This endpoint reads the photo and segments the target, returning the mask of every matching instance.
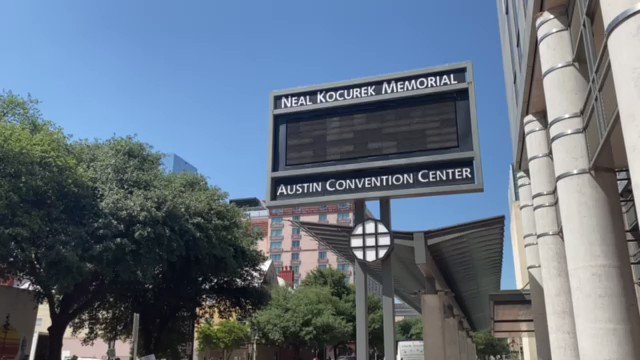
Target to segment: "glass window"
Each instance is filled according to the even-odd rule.
[[[281,217],[275,217],[270,221],[275,224],[279,224],[283,222],[283,218]]]
[[[325,264],[320,264],[318,267],[319,270],[325,270],[327,269],[327,265]]]
[[[272,249],[281,249],[282,247],[282,242],[271,242],[270,247]]]
[[[272,254],[271,257],[272,260],[277,261],[281,261],[281,254]]]
[[[327,214],[320,214],[319,216],[319,220],[320,222],[324,222],[328,221],[328,217]]]
[[[293,269],[294,274],[299,274],[300,270],[300,266],[292,266],[292,271]]]
[[[296,227],[297,228],[293,228],[292,230],[292,234],[295,235],[300,235],[301,233],[301,229]]]
[[[283,235],[283,230],[281,229],[272,229],[271,232],[271,236],[274,237],[282,237]]]
[[[338,220],[349,220],[350,218],[350,214],[348,213],[338,213]]]
[[[293,221],[300,221],[300,216],[298,215],[296,215],[292,217]]]
[[[291,255],[291,259],[294,260],[299,260],[300,258],[300,253],[292,253]]]
[[[282,267],[275,267],[276,274],[278,274],[282,271]]]
[[[295,248],[300,248],[300,241],[298,240],[293,240],[292,243],[292,247]]]
[[[349,271],[350,269],[350,265],[348,264],[341,263],[337,265],[337,269],[340,271]]]
[[[327,252],[325,251],[320,251],[318,254],[318,258],[322,260],[327,259]]]

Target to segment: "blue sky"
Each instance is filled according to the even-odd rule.
[[[47,118],[55,121],[76,138],[106,138],[115,135],[134,134],[160,151],[177,153],[233,197],[264,196],[266,189],[269,94],[272,90],[371,76],[469,60],[474,63],[485,193],[396,200],[392,202],[393,228],[404,230],[428,229],[507,213],[507,175],[511,154],[495,1],[342,1],[338,0],[312,1],[40,1],[22,0],[2,2],[0,88],[23,94],[30,93],[42,101],[41,108]],[[503,279],[504,288],[515,288],[510,242],[507,227]]]

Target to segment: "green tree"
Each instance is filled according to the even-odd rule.
[[[0,274],[31,282],[37,301],[48,303],[50,318],[48,359],[59,360],[64,332],[72,320],[92,306],[106,294],[105,281],[111,271],[102,260],[106,254],[105,245],[108,239],[97,230],[101,213],[97,199],[97,192],[82,169],[75,155],[74,147],[60,129],[43,120],[36,107],[37,101],[30,98],[22,98],[11,93],[1,93],[0,98],[0,194]]]
[[[271,301],[266,308],[257,312],[251,320],[257,332],[260,341],[266,344],[281,347],[287,347],[294,350],[299,360],[302,347],[317,350],[322,349],[327,345],[337,343],[344,339],[349,337],[351,326],[345,319],[337,314],[336,310],[338,306],[339,299],[332,295],[330,289],[326,287],[320,287],[304,286],[295,291],[281,288],[274,289]]]
[[[413,340],[423,340],[423,324],[421,318],[406,318],[396,323],[396,332],[398,341]]]
[[[316,269],[307,274],[301,285],[303,287],[307,286],[326,287],[330,289],[331,294],[339,300],[336,304],[336,315],[344,319],[349,327],[349,336],[342,338],[336,338],[336,342],[326,344],[333,347],[334,351],[334,358],[337,358],[337,348],[355,340],[355,325],[356,321],[355,316],[355,290],[353,286],[348,283],[346,275],[342,272],[336,269],[330,267],[325,269]],[[380,352],[383,347],[383,328],[382,307],[380,298],[374,295],[369,295],[368,300],[368,312],[369,316],[368,321],[370,347],[374,351]]]
[[[76,329],[88,329],[86,341],[91,341],[99,336],[108,339],[128,337],[133,311],[141,314],[141,351],[174,357],[177,346],[191,340],[196,307],[214,304],[223,314],[252,308],[267,299],[257,280],[262,256],[255,247],[255,240],[241,211],[226,202],[226,193],[208,185],[202,175],[168,175],[160,170],[161,155],[132,137],[95,141],[72,142],[61,130],[42,118],[33,99],[2,92],[0,96],[0,229],[0,274],[31,282],[38,301],[48,303],[52,324],[49,328],[49,359],[59,360],[64,332],[70,323]]]
[[[507,339],[499,339],[493,336],[490,331],[481,331],[474,334],[473,340],[476,346],[476,352],[479,357],[487,358],[488,356],[492,356],[509,354],[510,350],[508,344]]]
[[[301,286],[307,286],[326,287],[330,288],[332,295],[340,299],[342,299],[354,293],[353,287],[348,284],[348,280],[346,276],[342,271],[329,267],[325,269],[315,269],[309,272],[302,281]]]
[[[251,335],[249,327],[245,324],[241,323],[236,320],[223,320],[216,324],[209,321],[205,322],[204,324],[200,325],[197,331],[198,349],[202,352],[209,350],[218,350],[223,351],[223,356],[225,360],[230,358],[232,351],[248,343],[251,339]]]
[[[110,233],[118,240],[113,245],[115,263],[119,275],[109,280],[110,295],[73,323],[76,331],[88,327],[87,342],[100,336],[114,339],[131,333],[130,324],[133,313],[140,313],[140,353],[172,358],[182,356],[189,349],[182,349],[180,345],[191,342],[197,307],[214,306],[223,315],[234,313],[239,315],[266,301],[268,293],[261,288],[258,280],[259,266],[264,259],[255,246],[255,239],[241,209],[226,203],[226,194],[217,188],[209,186],[203,176],[191,174],[165,174],[160,167],[161,156],[146,145],[131,138],[116,138],[103,142],[83,142],[79,151],[88,172],[102,195],[101,204]]]

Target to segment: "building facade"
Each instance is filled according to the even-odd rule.
[[[640,4],[635,0],[522,0],[498,0],[497,4],[511,135],[514,156],[511,210],[512,230],[517,279],[528,279],[535,327],[535,346],[537,359],[640,359],[640,319],[637,294],[640,275],[638,268],[638,228],[634,199],[640,188],[640,26]]]
[[[258,248],[273,261],[277,273],[290,266],[294,274],[293,286],[297,287],[302,279],[311,271],[315,269],[324,269],[330,267],[340,270],[351,280],[353,275],[351,264],[335,254],[300,229],[294,222],[314,222],[352,226],[353,216],[353,204],[349,202],[336,203],[308,206],[271,209],[267,209],[263,202],[255,198],[230,200],[234,204],[244,208],[255,232],[261,234],[261,238],[258,243]]]

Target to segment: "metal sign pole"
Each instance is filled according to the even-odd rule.
[[[355,259],[354,264],[355,273],[354,278],[356,290],[356,354],[357,360],[369,360],[368,329],[367,280],[367,268],[365,262]],[[354,203],[354,223],[358,224],[363,222],[365,218],[365,202],[362,200],[356,200]]]
[[[385,360],[395,359],[395,320],[394,299],[395,295],[394,290],[392,264],[392,255],[382,260],[382,293],[384,348]],[[380,215],[382,223],[392,232],[391,221],[390,198],[384,198],[380,200]]]

